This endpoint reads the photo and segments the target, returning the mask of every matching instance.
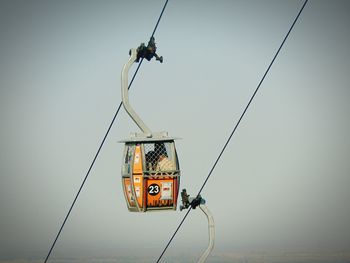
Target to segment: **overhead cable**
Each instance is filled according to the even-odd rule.
[[[71,212],[76,202],[85,183],[94,165],[101,150],[110,131],[113,125],[122,105],[122,101],[118,107],[106,132],[94,157],[92,162],[88,169],[86,174],[74,199],[56,236],[53,242],[45,259],[44,263],[46,263],[48,260],[57,241],[62,231]],[[157,21],[151,36],[150,39],[153,37],[158,27],[160,21],[163,15],[165,9],[168,3],[168,0],[166,0]],[[144,58],[142,58],[139,63],[131,80],[128,86],[129,90],[142,64]]]
[[[250,99],[242,113],[238,121],[234,127],[231,133],[214,163],[207,176],[197,195],[197,197],[200,195],[203,189],[208,181],[214,170],[216,166],[223,154],[241,121],[248,109],[250,105],[261,86],[266,76],[270,70],[273,64],[279,53],[286,41],[304,8],[308,1],[309,0],[305,0],[302,6],[294,20],[283,40],[268,67]],[[180,228],[184,222],[188,215],[191,209],[192,208],[190,208],[185,215],[178,226],[163,250],[160,255],[156,262],[160,262],[161,259]]]

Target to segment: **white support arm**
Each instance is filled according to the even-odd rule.
[[[200,204],[199,206],[206,216],[208,221],[209,242],[207,249],[205,250],[200,258],[197,263],[204,263],[211,252],[213,250],[215,238],[215,228],[214,221],[213,217],[211,213],[205,204]]]
[[[152,137],[152,133],[151,131],[137,114],[134,110],[130,105],[129,103],[128,88],[128,73],[130,68],[135,61],[137,57],[137,53],[136,49],[131,49],[131,54],[129,59],[127,63],[123,66],[121,79],[122,89],[121,87],[122,95],[122,99],[123,105],[126,111],[133,120],[141,130],[146,136],[147,137]]]

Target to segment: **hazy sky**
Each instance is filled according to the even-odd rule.
[[[129,49],[149,40],[164,1],[7,1],[1,0],[0,9],[0,258],[45,257],[92,160],[120,101],[120,70],[127,60]],[[215,251],[233,251],[241,249],[288,248],[350,249],[350,117],[350,51],[350,1],[310,0],[204,190],[202,194],[214,216],[216,227]],[[147,125],[154,131],[168,130],[170,136],[182,137],[176,142],[182,172],[181,187],[194,194],[198,191],[235,124],[304,1],[170,1],[155,35],[159,54],[164,56],[164,63],[144,62],[130,92],[130,101]],[[51,257],[83,257],[92,254],[117,256],[135,246],[157,258],[182,218],[185,212],[173,212],[142,214],[128,212],[121,187],[120,170],[123,145],[117,142],[139,129],[122,109]],[[193,210],[169,248],[169,253],[181,253],[190,249],[204,249],[207,244],[206,220],[199,210]]]

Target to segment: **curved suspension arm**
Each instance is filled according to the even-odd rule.
[[[181,191],[182,204],[180,207],[180,211],[184,209],[188,209],[190,207],[194,210],[198,205],[200,208],[206,216],[208,221],[208,225],[209,243],[207,248],[203,253],[197,262],[198,263],[204,263],[210,254],[213,249],[214,245],[215,235],[215,226],[213,216],[205,204],[205,200],[198,194],[196,198],[190,197],[185,188]]]
[[[142,120],[134,110],[129,103],[128,86],[128,73],[130,68],[137,58],[137,53],[136,49],[131,49],[130,52],[131,52],[130,57],[127,63],[123,65],[121,80],[122,101],[125,109],[128,114],[147,137],[152,137],[152,133],[151,131]]]
[[[199,206],[206,216],[208,221],[209,242],[207,249],[205,250],[200,258],[197,263],[204,263],[211,252],[213,250],[215,237],[215,228],[214,221],[213,217],[211,213],[205,204],[200,204]]]

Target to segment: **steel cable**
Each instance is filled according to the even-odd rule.
[[[293,28],[299,18],[299,17],[308,1],[309,0],[305,0],[302,6],[294,20],[283,40],[273,58],[263,76],[254,92],[242,113],[238,121],[234,127],[231,133],[214,163],[207,176],[197,195],[197,197],[200,195],[203,189],[208,181],[220,159],[228,145],[236,130],[254,98],[261,86],[265,78],[273,64],[279,53],[284,44]],[[191,208],[190,208],[185,215],[178,226],[163,250],[160,255],[156,262],[160,262],[161,259],[180,228],[184,222],[188,215],[191,210]]]
[[[118,107],[106,132],[94,157],[92,162],[84,178],[76,195],[60,228],[52,244],[46,257],[44,262],[46,263],[48,260],[62,231],[71,212],[76,202],[85,183],[94,165],[101,150],[110,131],[113,125],[122,105],[122,101]],[[153,37],[158,27],[160,21],[163,15],[165,9],[168,3],[168,0],[166,0],[157,21],[151,36],[150,39]],[[143,58],[141,58],[141,59],[130,82],[128,86],[129,90],[142,64],[143,60]]]

